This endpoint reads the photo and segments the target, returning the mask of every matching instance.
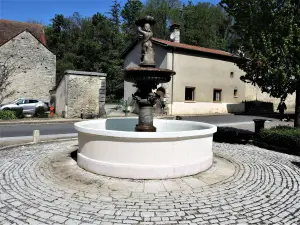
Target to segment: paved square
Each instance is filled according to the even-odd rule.
[[[101,176],[90,173],[78,167],[75,161],[70,157],[70,153],[75,150],[77,141],[67,141],[37,145],[30,145],[4,149],[0,150],[0,224],[166,224],[300,224],[300,169],[291,163],[291,161],[300,161],[300,157],[281,154],[251,146],[235,145],[215,143],[213,147],[215,156],[214,164],[208,171],[192,176],[178,179],[162,180],[140,180],[118,179]]]

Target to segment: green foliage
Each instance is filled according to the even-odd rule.
[[[8,120],[17,119],[15,112],[10,110],[1,110],[0,113],[0,120]]]
[[[294,93],[297,89],[300,93],[300,0],[287,0],[283,1],[273,0],[251,0],[250,4],[248,0],[222,0],[220,3],[229,14],[235,19],[234,30],[238,36],[237,43],[245,54],[237,61],[237,65],[247,73],[242,79],[243,81],[258,85],[263,92],[267,92],[274,97],[279,97]],[[299,114],[300,98],[296,103],[295,111]]]
[[[265,129],[261,130],[257,137],[256,136],[257,141],[265,143],[270,145],[285,148],[288,152],[286,153],[291,153],[295,154],[300,155],[300,128],[296,128],[287,126],[278,126],[269,129]]]
[[[253,138],[253,132],[246,130],[229,127],[218,127],[216,132],[213,137],[213,141],[217,142],[234,143],[246,143]]]
[[[52,22],[45,30],[48,47],[57,55],[57,86],[63,76],[66,69],[73,69],[87,71],[103,72],[107,74],[107,98],[120,99],[123,95],[123,81],[121,69],[123,61],[120,56],[124,49],[123,38],[120,32],[119,21],[115,18],[120,16],[119,2],[115,1],[116,5],[112,6],[111,19],[99,13],[97,13],[90,18],[82,18],[78,13],[74,13],[72,17],[65,17],[62,15],[56,15]]]
[[[182,16],[182,40],[185,43],[211,48],[219,49],[224,50],[228,50],[232,39],[231,32],[232,18],[225,13],[223,11],[219,6],[214,5],[210,3],[199,3],[194,5],[190,2],[189,4],[183,7]]]
[[[14,108],[8,109],[11,111],[15,113],[16,118],[18,118],[19,119],[24,117],[23,112],[23,108],[19,107],[18,108]]]
[[[141,11],[143,7],[143,5],[141,1],[137,0],[131,1],[130,0],[126,2],[121,12],[121,15],[123,19],[122,30],[124,33],[125,43],[128,45],[136,39],[137,35],[137,31],[135,23],[136,21],[140,16]]]
[[[45,108],[41,106],[40,106],[36,108],[35,115],[33,116],[40,118],[47,118],[48,117],[48,113],[47,115]]]
[[[154,17],[156,21],[155,25],[152,29],[155,36],[155,37],[164,39],[168,39],[169,35],[168,26],[172,23],[176,21],[176,16],[178,20],[179,19],[180,9],[181,11],[182,3],[178,0],[147,0],[142,10],[141,15],[141,16],[150,15]]]

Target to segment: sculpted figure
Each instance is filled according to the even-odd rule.
[[[155,66],[154,55],[154,51],[153,51],[151,38],[153,37],[153,32],[151,31],[151,27],[149,23],[146,23],[142,26],[138,26],[138,30],[140,34],[140,37],[142,37],[141,59],[141,65],[144,66]]]

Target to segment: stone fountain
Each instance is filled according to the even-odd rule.
[[[139,65],[140,67],[133,68],[129,68],[124,70],[125,77],[125,81],[134,83],[138,90],[133,94],[133,98],[139,106],[139,120],[135,130],[139,132],[156,132],[156,129],[153,125],[153,106],[156,100],[156,95],[151,91],[157,88],[158,83],[166,83],[170,81],[171,77],[175,72],[168,69],[156,68],[154,57],[155,55],[152,45],[152,38],[153,34],[151,30],[151,25],[155,24],[154,18],[150,16],[146,16],[146,17],[137,21],[136,24],[138,26],[138,30],[142,38],[141,55],[141,62]]]
[[[75,128],[78,132],[78,137],[79,147],[77,155],[77,164],[84,169],[97,174],[121,178],[142,179],[162,179],[173,178],[191,175],[207,170],[213,164],[212,142],[212,138],[217,129],[214,125],[199,122],[157,119],[153,119],[153,106],[156,100],[156,95],[151,91],[156,88],[159,83],[164,83],[169,82],[175,71],[155,67],[154,52],[151,41],[153,34],[150,27],[155,23],[153,17],[148,16],[136,22],[142,41],[141,61],[138,67],[124,69],[124,79],[135,84],[138,90],[132,95],[139,107],[139,118],[112,118],[86,121],[75,123]]]

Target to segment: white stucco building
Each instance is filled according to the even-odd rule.
[[[152,39],[155,55],[156,67],[165,68],[174,70],[176,74],[169,83],[163,85],[167,92],[166,96],[168,104],[168,113],[174,115],[204,114],[221,113],[242,112],[246,109],[244,102],[254,100],[272,102],[275,112],[280,99],[271,98],[265,93],[261,93],[260,89],[248,84],[243,83],[239,78],[245,73],[234,64],[235,56],[228,52],[180,43],[180,34],[178,28],[175,31],[175,38],[171,41],[154,38]],[[140,59],[141,46],[138,39],[124,52],[124,68],[135,67],[139,65]],[[124,100],[130,98],[136,89],[132,83],[124,82]],[[293,110],[295,97],[289,95],[286,101],[289,110]]]

